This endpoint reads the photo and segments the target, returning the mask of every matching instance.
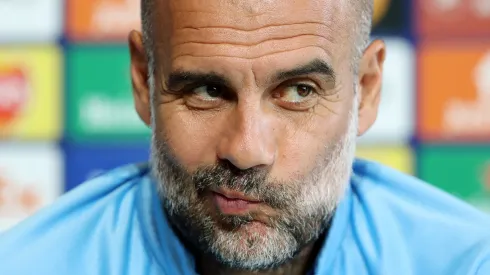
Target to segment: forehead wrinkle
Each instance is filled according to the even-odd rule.
[[[238,31],[242,31],[246,32],[249,31],[253,31],[261,29],[265,29],[271,27],[285,27],[297,25],[312,24],[324,25],[328,27],[328,24],[322,21],[317,21],[309,20],[300,22],[294,21],[286,23],[272,23],[272,22],[264,24],[259,25],[257,24],[253,27],[243,28],[243,24],[237,25],[216,24],[216,22],[201,25],[197,24],[188,24],[188,27],[184,26],[178,26],[175,28],[185,29],[189,28],[190,29],[200,30],[201,29],[212,29],[216,28],[223,29],[230,29]],[[236,18],[233,20],[237,21]]]
[[[322,48],[324,52],[328,53],[331,57],[331,53],[327,51],[328,47],[324,47],[330,42],[322,37],[312,36],[303,37],[291,38],[287,40],[271,40],[263,42],[259,44],[248,46],[237,45],[236,43],[230,44],[218,43],[208,44],[200,43],[188,44],[177,47],[172,50],[171,56],[176,56],[188,54],[204,55],[219,55],[223,53],[233,56],[252,57],[257,57],[283,51],[297,49],[312,46]]]
[[[238,31],[239,35],[232,29],[213,28],[209,31],[193,31],[193,35],[184,35],[179,37],[176,33],[171,41],[172,45],[170,54],[172,59],[176,58],[183,55],[200,56],[214,56],[221,55],[232,56],[250,58],[255,58],[271,54],[275,52],[279,52],[312,46],[320,47],[331,58],[332,52],[328,46],[334,44],[336,40],[334,31],[329,31],[329,27],[324,24],[308,25],[312,28],[303,27],[299,23],[288,27],[281,26],[273,27],[268,27],[252,32],[247,31],[243,32]],[[319,31],[319,26],[324,29]],[[293,31],[289,31],[292,27]]]
[[[196,54],[184,54],[173,56],[171,59],[171,63],[175,63],[177,59],[186,57],[205,58],[229,58],[245,60],[253,60],[262,58],[267,57],[272,57],[275,55],[286,53],[290,53],[293,52],[310,48],[314,48],[319,49],[327,54],[328,57],[330,57],[329,53],[323,48],[319,46],[311,45],[310,45],[302,47],[288,50],[278,51],[274,51],[276,52],[255,56],[237,56],[222,54],[210,54],[206,55],[204,54],[200,55]]]
[[[267,25],[260,28],[248,29],[240,29],[232,27],[202,27],[176,29],[171,39],[171,45],[175,47],[187,43],[222,43],[246,45],[258,44],[270,40],[277,40],[298,37],[304,35],[318,36],[335,43],[335,36],[334,31],[327,25],[323,23],[311,22],[304,22],[285,25]]]
[[[270,44],[282,41],[287,44],[286,40],[291,40],[304,39],[308,38],[312,39],[316,38],[320,40],[325,40],[327,44],[329,39],[323,36],[310,34],[305,34],[303,35],[298,35],[287,37],[271,39],[267,39],[259,41],[246,42],[247,40],[224,42],[226,41],[189,41],[176,45],[172,45],[175,47],[180,47],[180,48],[188,46],[190,47],[195,46],[193,47],[208,45],[214,45],[227,46],[240,47],[252,51],[256,48],[263,46],[263,44],[269,43]]]

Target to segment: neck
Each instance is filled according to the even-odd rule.
[[[250,274],[257,275],[303,275],[308,273],[313,267],[316,259],[322,247],[325,236],[323,236],[304,248],[292,259],[280,266],[273,269],[261,270],[254,271],[234,269],[224,266],[216,260],[216,258],[211,255],[202,255],[198,260],[198,274],[205,275],[246,275]]]

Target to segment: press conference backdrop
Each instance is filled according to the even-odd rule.
[[[148,159],[149,130],[138,119],[133,108],[129,75],[129,59],[126,39],[128,31],[133,28],[139,29],[139,0],[0,0],[0,231],[8,228],[55,200],[59,196],[87,179],[116,166]],[[490,212],[490,0],[378,0],[376,4],[374,36],[385,39],[388,49],[383,86],[383,93],[378,121],[365,137],[360,138],[358,155],[381,162],[404,172],[415,175],[485,210]]]

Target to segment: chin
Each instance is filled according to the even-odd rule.
[[[261,222],[254,221],[241,225],[230,231],[219,228],[215,228],[215,232],[213,240],[208,252],[214,255],[223,265],[233,269],[252,270],[259,270],[273,268],[281,265],[291,259],[296,253],[300,249],[296,240],[291,234],[272,228]]]

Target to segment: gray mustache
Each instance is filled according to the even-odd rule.
[[[275,181],[271,181],[267,180],[268,176],[268,171],[261,168],[253,168],[246,170],[239,170],[226,164],[217,164],[219,165],[199,169],[192,174],[191,179],[198,193],[202,194],[203,192],[212,188],[225,188],[243,193],[248,196],[255,197],[259,199],[274,208],[286,208],[294,199],[295,192],[292,188],[294,184]]]

